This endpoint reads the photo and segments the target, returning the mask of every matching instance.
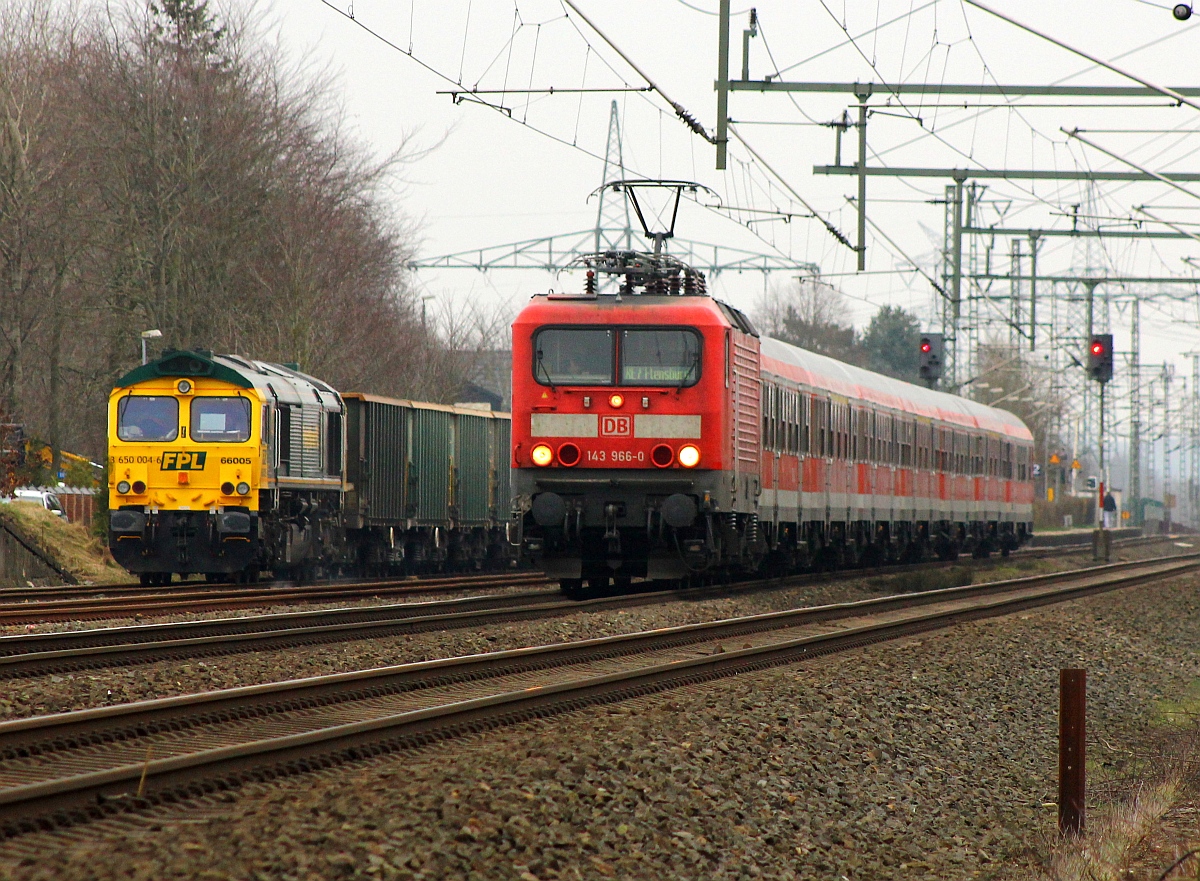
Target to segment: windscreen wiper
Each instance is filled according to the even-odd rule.
[[[536,350],[535,365],[535,378],[538,367],[540,368],[545,379],[550,388],[556,390],[555,385],[543,360],[543,352],[540,348]]]
[[[680,387],[683,387],[692,378],[693,374],[700,365],[700,355],[698,351],[692,359],[692,363],[685,374],[680,381]]]

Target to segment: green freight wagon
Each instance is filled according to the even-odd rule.
[[[509,501],[509,415],[463,406],[447,406],[352,393],[344,395],[347,434],[345,528],[360,531],[358,545],[365,570],[381,572],[417,572],[445,569],[474,569],[499,564],[507,546],[503,536]]]

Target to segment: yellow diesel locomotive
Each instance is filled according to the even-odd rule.
[[[322,560],[343,557],[338,529],[343,491],[343,401],[334,388],[289,367],[205,352],[177,351],[131,372],[119,380],[109,399],[109,438],[110,546],[117,562],[149,584],[167,582],[173,573],[204,573],[212,580],[255,579],[263,567],[302,570]]]
[[[168,583],[174,574],[203,574],[210,580],[256,580],[263,572],[300,579],[343,573],[367,575],[505,566],[509,556],[504,530],[509,500],[509,420],[507,414],[349,393],[345,394],[293,367],[203,351],[175,351],[120,378],[111,395],[109,411],[109,545],[117,562],[149,584]]]

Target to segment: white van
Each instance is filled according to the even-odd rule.
[[[0,503],[8,503],[14,501],[30,502],[41,506],[64,519],[68,519],[58,498],[53,492],[47,490],[27,488],[16,488],[13,497],[0,497]]]

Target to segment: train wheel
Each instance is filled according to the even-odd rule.
[[[210,584],[221,583],[226,577],[221,573],[213,573],[205,573],[205,581]]]
[[[560,591],[569,598],[575,599],[579,599],[584,596],[583,583],[583,579],[560,579]]]
[[[151,586],[154,582],[152,573],[139,573],[139,581],[142,586]]]

